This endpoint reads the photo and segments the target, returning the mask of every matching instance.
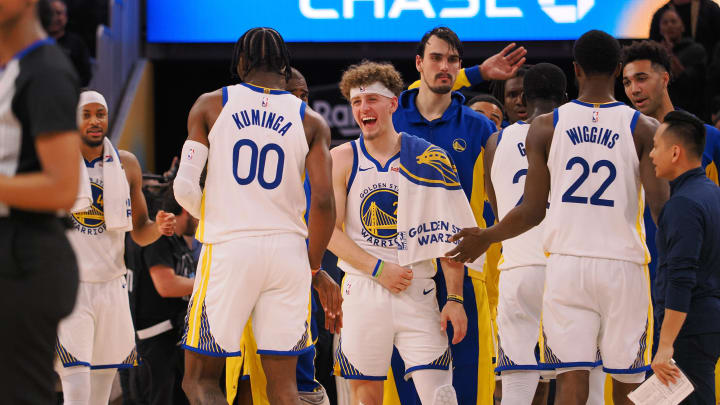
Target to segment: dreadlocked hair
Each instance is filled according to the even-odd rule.
[[[274,72],[284,76],[287,82],[291,77],[290,56],[286,45],[281,35],[275,29],[264,27],[257,27],[249,30],[242,35],[234,45],[233,55],[230,69],[232,77],[241,80],[242,82],[243,78],[239,76],[238,69],[242,57],[242,71],[246,74],[252,70],[257,69],[270,72]]]

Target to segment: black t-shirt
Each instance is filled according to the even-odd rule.
[[[76,111],[79,95],[78,78],[69,60],[51,38],[36,42],[18,54],[4,66],[0,66],[0,99],[12,101],[8,104],[0,102],[0,174],[10,176],[20,173],[37,172],[42,170],[35,149],[35,138],[44,134],[77,130]],[[0,216],[8,216],[7,207],[0,203]]]
[[[140,330],[170,319],[176,328],[181,328],[189,302],[182,298],[164,298],[159,295],[153,283],[149,269],[159,265],[166,266],[174,269],[175,274],[186,277],[193,277],[197,265],[190,250],[182,237],[174,235],[170,237],[162,236],[155,242],[142,248],[133,243],[128,245],[127,264],[133,275],[133,295],[135,328]]]

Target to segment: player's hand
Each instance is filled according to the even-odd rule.
[[[527,51],[523,46],[513,50],[517,44],[511,43],[500,52],[485,60],[480,66],[480,71],[484,80],[506,80],[515,77],[518,70],[525,62]]]
[[[675,383],[675,379],[680,377],[680,372],[678,368],[671,359],[674,353],[673,345],[668,345],[660,344],[651,365],[654,372],[663,384],[668,385],[671,383]]]
[[[171,236],[175,233],[176,219],[174,214],[159,210],[156,215],[155,223],[158,229],[161,234],[167,236]]]
[[[325,314],[325,328],[332,334],[339,332],[342,325],[342,305],[343,299],[341,295],[341,291],[339,286],[326,271],[321,270],[312,277],[312,286],[318,293],[319,299]]]
[[[467,332],[467,317],[463,305],[457,302],[452,301],[448,301],[443,308],[441,315],[441,330],[446,332],[448,320],[452,324],[453,330],[453,335],[452,344],[458,344],[465,336]]]
[[[377,281],[384,287],[394,293],[398,293],[405,290],[411,283],[413,276],[412,270],[392,263],[384,262],[383,269],[381,274]]]
[[[463,263],[468,262],[473,262],[480,256],[487,251],[491,243],[490,242],[486,235],[487,230],[476,227],[472,228],[465,228],[451,237],[449,241],[454,242],[460,240],[460,242],[457,247],[445,254],[445,256],[457,262]]]

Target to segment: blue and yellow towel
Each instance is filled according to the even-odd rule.
[[[477,226],[470,206],[459,180],[458,173],[452,160],[444,150],[418,137],[402,132],[400,156],[400,172],[397,219],[398,233],[398,254],[399,264],[403,266],[430,259],[443,257],[446,252],[454,248],[457,244],[448,241],[449,237],[463,228]],[[472,263],[467,266],[482,272],[485,254]]]

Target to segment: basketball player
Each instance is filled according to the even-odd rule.
[[[341,91],[351,105],[354,117],[362,132],[361,138],[333,149],[333,182],[338,215],[329,249],[340,258],[339,266],[347,273],[342,285],[344,318],[340,345],[336,354],[336,363],[342,376],[350,381],[352,405],[381,405],[383,401],[383,384],[389,368],[394,344],[405,362],[404,376],[414,380],[421,401],[425,404],[457,404],[450,367],[451,358],[445,329],[449,320],[454,328],[453,343],[457,343],[464,337],[467,321],[462,304],[462,266],[448,264],[445,273],[448,294],[451,298],[440,312],[434,294],[435,284],[432,278],[435,272],[434,260],[421,261],[410,268],[397,266],[397,213],[401,135],[393,127],[392,114],[397,107],[397,96],[402,90],[402,79],[393,65],[365,62],[350,67],[343,75],[340,85]],[[371,226],[370,217],[382,222],[383,226]]]
[[[53,362],[58,322],[72,311],[77,291],[77,265],[75,256],[65,234],[65,226],[56,211],[69,210],[77,197],[80,152],[75,115],[78,96],[78,79],[69,60],[42,29],[37,13],[38,1],[3,1],[0,10],[0,273],[1,304],[5,310],[0,313],[0,322],[4,332],[0,337],[0,388],[3,404],[45,404],[53,402]]]
[[[229,357],[226,364],[227,398],[230,404],[237,397],[239,405],[248,404],[262,405],[269,403],[266,393],[267,380],[261,364],[260,356],[255,353],[257,346],[252,331],[252,325],[247,325],[244,331],[243,338],[243,346],[245,350],[240,357]],[[313,349],[299,356],[296,369],[298,389],[300,400],[315,405],[329,405],[329,400],[321,379],[316,380],[316,375],[322,375],[327,374],[328,380],[331,376],[331,363],[327,364],[326,369],[316,372],[315,365],[315,360],[321,347],[316,343]],[[325,327],[330,333],[338,333],[342,324],[342,312],[341,307],[342,299],[339,286],[325,270],[322,269],[313,275],[312,282],[313,289],[317,291],[319,299],[324,311]],[[285,89],[306,103],[308,102],[309,92],[305,78],[297,69],[291,68],[292,74]],[[309,328],[311,337],[314,342],[318,341],[319,331],[314,309],[317,302],[313,296],[312,308]],[[330,347],[326,347],[325,359],[330,359],[332,355],[331,342]]]
[[[500,275],[498,313],[498,357],[496,371],[501,373],[503,389],[502,404],[530,404],[538,386],[544,388],[538,398],[547,399],[547,384],[538,385],[540,370],[535,354],[535,348],[538,343],[546,260],[541,244],[542,224],[527,232],[503,242],[503,253],[499,267]],[[494,211],[500,220],[521,201],[528,167],[525,149],[527,132],[533,120],[538,116],[549,113],[566,101],[566,79],[562,70],[553,64],[541,63],[530,68],[523,78],[524,96],[529,115],[528,122],[519,121],[490,137],[485,153],[485,170],[486,190]]]
[[[592,30],[582,35],[574,44],[575,72],[579,86],[579,98],[535,119],[528,132],[526,146],[528,169],[522,203],[506,214],[501,222],[489,229],[467,228],[452,237],[463,241],[446,255],[462,262],[478,257],[492,243],[518,236],[540,223],[547,214],[544,224],[544,248],[550,255],[547,262],[542,321],[543,329],[540,352],[541,363],[558,371],[556,404],[584,404],[588,397],[588,370],[602,362],[605,371],[613,376],[613,400],[616,405],[630,403],[626,395],[642,381],[649,364],[652,344],[652,324],[647,267],[649,257],[643,235],[643,218],[644,194],[655,219],[668,196],[668,184],[655,177],[649,154],[657,122],[613,100],[614,80],[620,72],[620,47],[616,39],[601,31]]]
[[[623,83],[626,95],[631,101],[636,109],[662,123],[666,114],[676,109],[671,100],[668,90],[668,84],[670,80],[670,57],[667,51],[661,44],[651,41],[640,41],[623,48]],[[720,166],[720,130],[710,125],[705,124],[706,132],[706,144],[703,156],[702,163],[708,177],[718,185],[718,166]]]
[[[473,110],[484,115],[492,121],[499,131],[502,127],[502,123],[504,115],[504,109],[502,103],[490,94],[481,94],[471,99],[465,104]]]
[[[483,115],[476,113],[464,104],[464,95],[452,91],[453,85],[457,83],[462,59],[462,44],[456,34],[447,27],[438,27],[426,33],[417,46],[415,65],[421,77],[419,87],[404,92],[400,95],[398,108],[392,117],[395,129],[410,133],[442,148],[449,153],[458,170],[461,184],[469,201],[478,224],[485,226],[487,220],[494,221],[489,204],[485,204],[483,177],[482,152],[490,135],[496,131],[495,125]],[[458,345],[453,345],[455,374],[452,381],[462,404],[487,404],[491,402],[494,388],[493,357],[494,353],[491,309],[494,305],[489,299],[494,283],[486,284],[486,275],[495,273],[491,267],[492,262],[497,263],[500,247],[498,243],[488,255],[484,272],[468,269],[463,286],[464,307],[468,317],[468,336]],[[480,76],[484,79],[503,79],[514,76],[525,60],[523,47],[511,52],[512,43],[500,53],[484,61],[471,76]],[[417,402],[412,389],[401,377],[403,368],[397,355],[395,355],[395,386],[386,386],[386,400],[391,405],[397,402],[408,404]],[[444,304],[446,295],[442,277],[435,277],[438,284],[437,295],[440,305]]]
[[[303,102],[284,90],[291,75],[288,50],[280,34],[269,28],[253,28],[241,36],[234,47],[233,64],[242,83],[199,96],[188,117],[188,140],[184,145],[174,193],[181,206],[200,219],[197,237],[203,244],[201,263],[188,312],[186,331],[181,343],[186,350],[186,369],[183,386],[192,404],[220,404],[226,402],[218,384],[226,357],[240,355],[241,336],[247,320],[252,316],[252,328],[267,380],[267,395],[272,405],[299,404],[296,380],[297,356],[313,349],[307,333],[308,303],[312,271],[319,271],[322,256],[332,232],[335,217],[332,191],[331,162],[328,150],[330,131],[324,120]],[[303,219],[306,203],[302,179],[306,170],[313,190],[308,226]],[[204,192],[200,191],[199,180],[206,162],[208,166]]]
[[[132,152],[109,150],[105,140],[108,127],[108,109],[103,95],[93,91],[85,91],[80,96],[77,113],[82,143],[80,150],[85,161],[93,202],[90,209],[72,214],[73,229],[67,232],[79,264],[80,283],[76,306],[71,315],[59,323],[57,349],[58,361],[57,370],[61,380],[66,405],[107,403],[117,368],[131,367],[137,364],[134,332],[126,287],[124,257],[125,229],[110,229],[107,220],[112,192],[108,187],[116,186],[115,195],[122,199],[113,205],[123,207],[128,196],[130,200],[130,215],[127,219],[133,241],[142,246],[152,243],[162,235],[173,235],[175,226],[175,216],[159,210],[155,223],[149,219],[142,189],[142,172],[139,164]],[[105,176],[112,176],[104,167],[108,165],[115,167],[120,178],[113,182]],[[122,167],[114,162],[114,156],[119,157]],[[124,195],[117,190],[130,190]]]

